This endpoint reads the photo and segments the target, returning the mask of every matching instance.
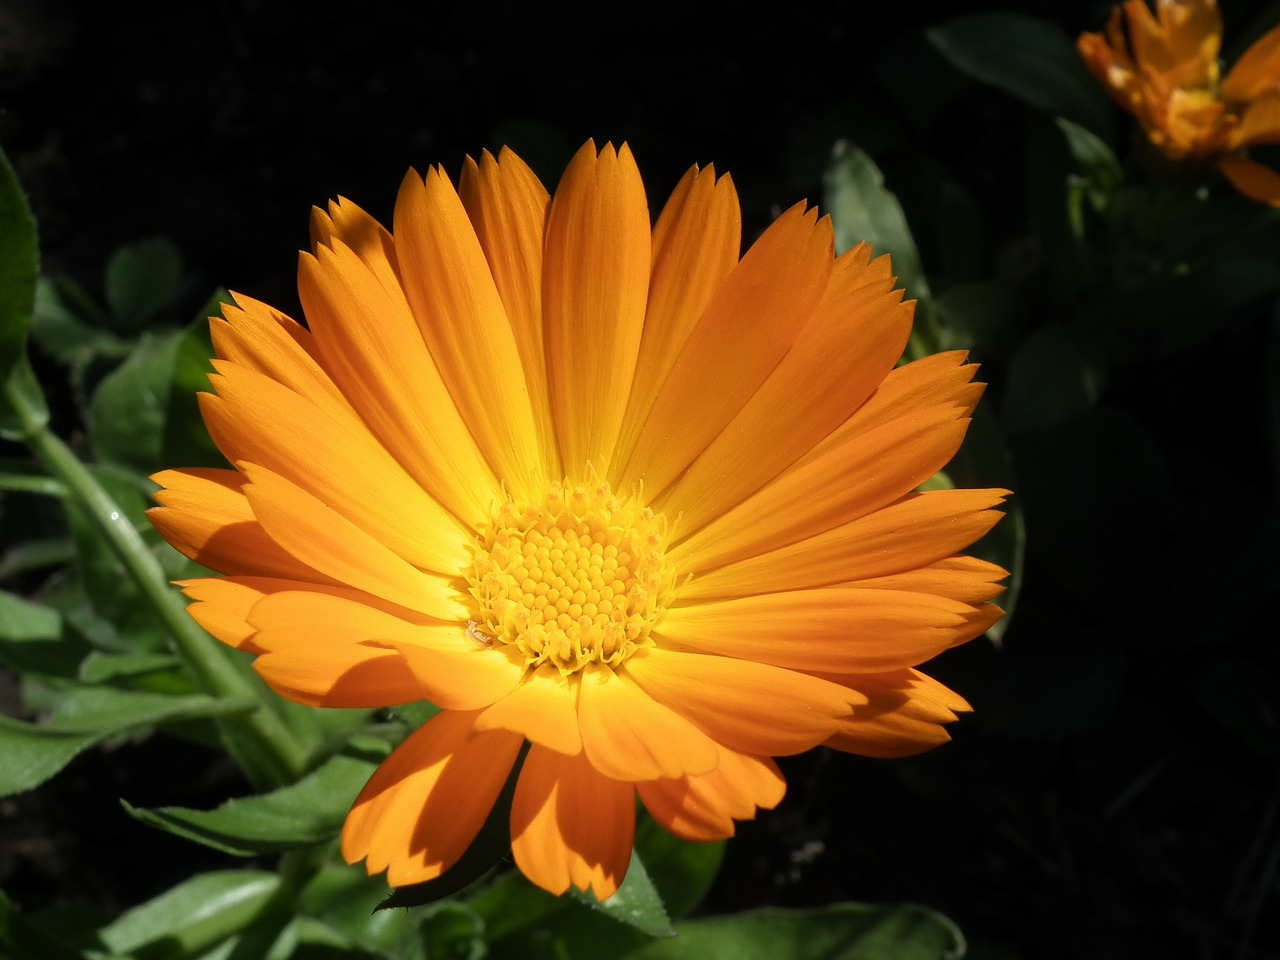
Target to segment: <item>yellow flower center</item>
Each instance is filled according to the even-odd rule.
[[[548,661],[568,675],[595,661],[617,665],[650,640],[650,631],[665,609],[675,580],[665,556],[668,523],[634,496],[620,498],[588,468],[584,483],[554,482],[540,501],[518,502],[508,498],[495,505],[489,528],[475,549],[474,562],[467,578],[479,612],[468,633],[480,643],[515,644],[532,667]]]

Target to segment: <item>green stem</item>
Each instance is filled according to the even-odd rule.
[[[24,440],[48,472],[65,486],[70,498],[111,545],[126,570],[167,627],[181,659],[205,692],[215,696],[244,699],[258,704],[254,710],[219,720],[225,728],[224,741],[251,780],[260,786],[279,786],[296,781],[307,769],[308,750],[274,708],[269,690],[252,676],[241,671],[232,659],[236,654],[213,639],[190,618],[179,595],[171,589],[159,563],[124,512],[65,443],[48,428],[43,415],[13,391],[7,391],[12,406],[23,420]]]

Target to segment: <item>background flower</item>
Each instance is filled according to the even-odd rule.
[[[1105,33],[1085,33],[1078,38],[1078,47],[1088,67],[1122,107],[1137,117],[1151,142],[1171,160],[1210,161],[1245,197],[1280,206],[1280,174],[1242,155],[1246,147],[1280,142],[1280,25],[1259,38],[1220,80],[1219,54],[1222,38],[1222,23],[1216,0],[1156,0],[1154,17],[1145,0],[1129,0],[1114,9]]]

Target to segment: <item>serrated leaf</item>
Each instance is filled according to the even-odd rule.
[[[961,73],[992,86],[1050,115],[1064,117],[1099,134],[1107,134],[1111,121],[1110,100],[1086,68],[1073,43],[1056,23],[1024,15],[1003,11],[962,16],[929,30],[926,37]]]
[[[637,822],[636,850],[661,898],[667,914],[673,919],[681,919],[691,914],[702,901],[718,874],[725,848],[725,842],[698,843],[682,840],[669,833],[647,815]]]
[[[322,935],[331,943],[345,947],[357,946],[394,960],[407,960],[422,953],[415,936],[416,911],[375,909],[386,897],[385,879],[381,876],[368,877],[362,865],[330,864],[321,869],[305,886],[297,901],[297,911],[307,924],[300,930],[304,940]]]
[[[31,724],[0,715],[0,753],[5,761],[0,767],[0,797],[31,789],[53,776],[83,750],[110,737],[174,721],[223,715],[251,708],[254,704],[200,695],[172,696],[126,691],[103,687],[77,690],[62,697],[52,718],[47,723]]]
[[[179,957],[192,956],[211,949],[244,929],[280,886],[280,878],[274,873],[249,870],[235,870],[199,874],[145,903],[128,911],[101,931],[102,944],[115,953]],[[163,954],[157,951],[162,943]]]
[[[107,303],[117,328],[124,330],[137,330],[154,318],[176,293],[182,270],[181,258],[173,244],[165,238],[153,238],[121,248],[113,254],[106,268],[105,289]]]
[[[965,941],[959,929],[943,915],[923,907],[839,904],[814,910],[766,909],[676,924],[677,938],[654,941],[626,955],[627,960],[756,960],[922,960],[959,960],[965,953]]]
[[[173,807],[150,810],[136,808],[121,800],[127,811],[143,823],[231,854],[241,856],[280,852],[326,840],[336,836],[353,801],[377,765],[367,759],[338,755],[296,783],[265,794],[229,800],[214,810],[204,811]]]
[[[669,937],[675,934],[662,900],[640,858],[633,849],[626,876],[616,892],[606,900],[600,902],[590,893],[571,888],[570,896],[577,901],[621,923],[634,928],[652,937]]]

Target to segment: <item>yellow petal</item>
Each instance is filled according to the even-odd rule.
[[[336,421],[318,407],[274,381],[246,368],[218,361],[218,373],[209,378],[218,395],[201,394],[202,414],[212,437],[229,460],[257,462],[307,491],[417,567],[448,575],[457,575],[467,559],[468,532],[417,484],[354,417]]]
[[[624,877],[629,863],[634,833],[635,791],[633,785],[610,779],[596,771],[584,754],[570,757],[536,745],[530,748],[517,783],[511,815],[512,852],[517,865],[530,881],[557,896],[572,886],[593,892],[599,901],[613,896]]]
[[[484,648],[468,637],[464,626],[414,622],[338,591],[282,591],[262,599],[249,614],[249,622],[258,630],[253,641],[268,654],[254,663],[259,673],[289,698],[325,706],[384,706],[426,699],[447,710],[468,710],[486,706],[507,694],[519,681],[525,670],[502,651]],[[375,679],[379,671],[387,675],[387,689],[379,693]],[[360,670],[351,677],[341,668],[347,663]]]
[[[954,644],[957,637],[966,631],[970,606],[936,595],[845,586],[759,595],[718,602],[673,607],[666,611],[658,628],[664,641],[674,641],[684,648],[761,662],[803,671],[878,672],[910,666],[926,661]]]
[[[471,527],[486,521],[492,501],[501,497],[501,488],[462,419],[426,347],[406,301],[387,292],[376,276],[342,243],[335,241],[335,246],[319,248],[315,257],[304,255],[299,262],[299,293],[324,364],[360,416],[396,460],[439,502]]]
[[[721,747],[719,762],[715,770],[703,775],[650,781],[637,784],[637,790],[646,808],[656,821],[674,835],[695,842],[715,841],[732,836],[735,831],[735,820],[753,819],[757,808],[773,809],[785,794],[785,780],[771,759],[743,754]]]
[[[730,176],[716,177],[713,165],[701,171],[694,167],[686,173],[663,208],[653,230],[652,267],[644,329],[634,379],[615,459],[619,468],[626,462],[662,384],[708,303],[738,262],[741,248],[741,216],[738,198]]]
[[[892,290],[892,278],[866,282],[878,272],[862,263],[861,252],[854,250],[838,259],[828,290],[792,348],[728,426],[695,461],[663,503],[664,511],[681,516],[682,528],[696,530],[755,491],[792,464],[854,413],[881,383],[902,353],[911,329],[912,304],[902,302],[901,290]]]
[[[583,671],[579,708],[583,747],[593,766],[604,775],[620,780],[635,781],[708,773],[718,763],[718,751],[714,741],[682,716],[652,699],[627,677],[600,663],[591,663]]]
[[[680,569],[705,570],[680,589],[682,602],[733,597],[893,575],[941,561],[964,549],[990,530],[1003,514],[990,509],[1003,501],[1008,491],[979,489],[932,491],[912,496],[823,534],[762,554],[755,554],[760,542],[748,531],[703,548],[692,541],[671,556]]]
[[[532,742],[564,754],[577,754],[583,749],[578,714],[579,676],[562,676],[552,664],[545,663],[526,675],[523,681],[504,698],[480,713],[476,722],[477,730],[503,729],[519,733]]]
[[[828,218],[816,220],[816,209],[805,213],[801,203],[783,214],[755,243],[715,294],[678,356],[658,394],[622,476],[624,484],[642,480],[651,495],[657,495],[681,473],[729,423],[777,365],[811,315],[827,285],[832,268],[832,230]]]
[[[406,296],[419,329],[463,421],[495,474],[517,495],[529,495],[543,486],[546,480],[528,389],[511,325],[473,227],[454,188],[442,171],[434,167],[422,181],[413,171],[404,180],[396,203],[394,232]]]
[[[251,483],[244,489],[254,513],[270,537],[288,552],[338,582],[446,622],[467,622],[469,611],[449,582],[418,570],[371,535],[293,483],[258,465],[240,464]]]
[[[650,220],[643,185],[630,150],[625,144],[616,152],[609,144],[598,154],[590,140],[572,159],[557,189],[548,215],[543,282],[544,318],[551,406],[565,470],[576,478],[589,462],[600,476],[606,476],[623,419],[640,346],[650,271]]]
[[[478,163],[467,157],[458,191],[483,251],[515,338],[538,432],[539,447],[550,476],[563,476],[550,412],[542,314],[542,279],[546,221],[550,198],[545,188],[524,162],[508,149],[503,148],[496,159],[486,150]]]
[[[849,714],[852,704],[862,702],[862,697],[833,683],[766,664],[705,654],[678,652],[652,647],[639,650],[618,669],[650,696],[683,715],[710,736],[730,748],[751,754],[775,756],[802,752],[832,735],[839,719]]]
[[[387,883],[397,887],[437,878],[460,858],[480,830],[507,778],[522,745],[519,737],[503,732],[473,733],[473,714],[446,711],[435,716],[411,736],[380,766],[355,802],[344,824],[341,842],[343,857],[351,864],[365,858],[369,874],[388,870]]]
[[[157,472],[151,479],[163,488],[154,495],[160,506],[147,511],[148,520],[164,538],[184,555],[210,569],[229,575],[273,577],[326,583],[328,578],[302,563],[270,539],[254,516],[242,489],[246,481],[237,471],[222,469],[190,469]]]
[[[1000,582],[1009,576],[1008,572],[995,564],[973,557],[959,556],[948,558],[920,567],[884,576],[861,580],[849,585],[866,588],[899,590],[935,594],[970,604],[980,604],[992,600],[1006,589]],[[801,584],[808,587],[816,584]]]

